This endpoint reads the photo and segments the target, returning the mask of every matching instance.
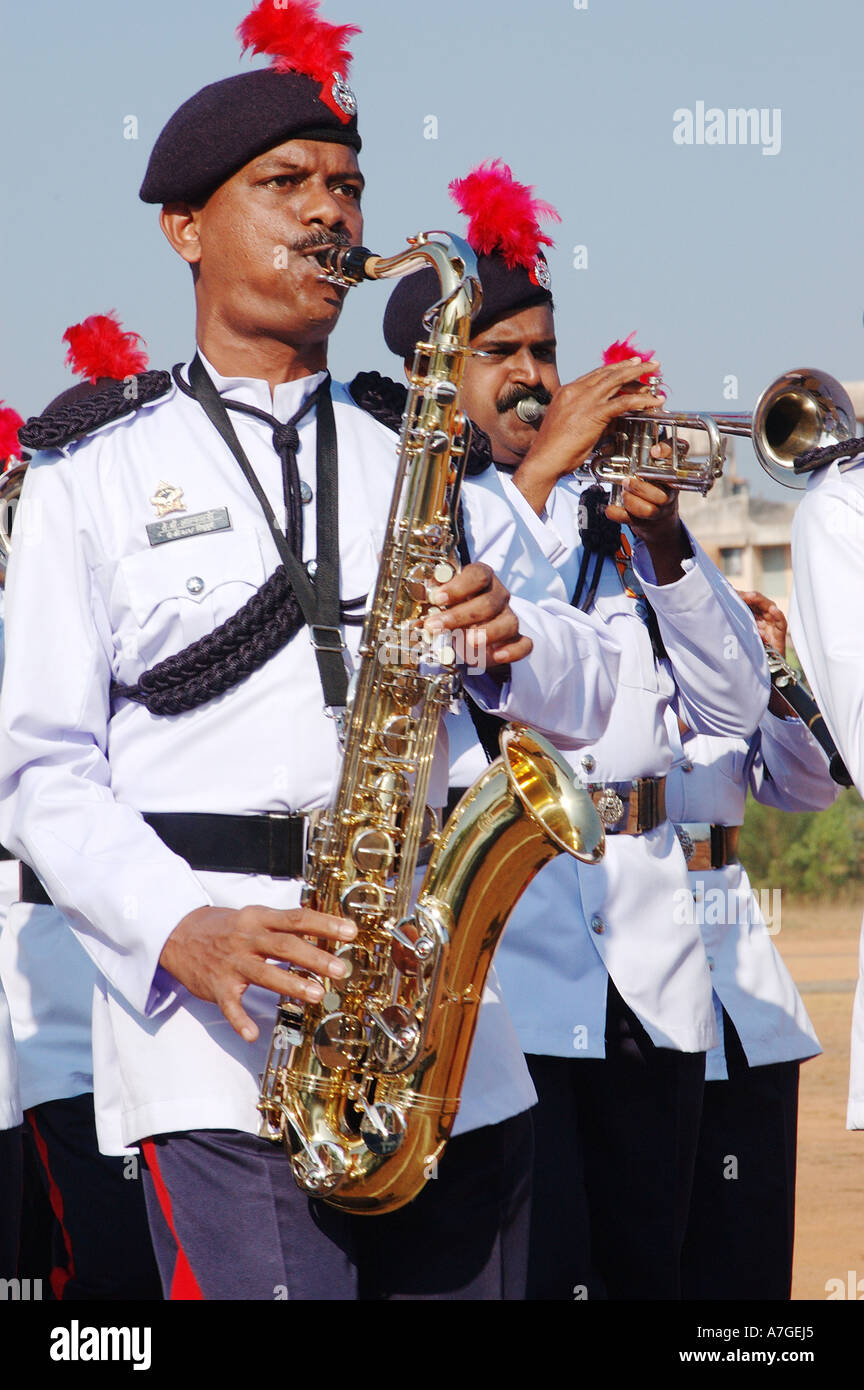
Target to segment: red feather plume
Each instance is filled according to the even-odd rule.
[[[461,212],[469,218],[468,241],[478,254],[500,252],[510,270],[519,265],[531,269],[543,245],[552,247],[555,243],[540,230],[539,219],[544,218],[560,222],[560,215],[550,204],[533,197],[533,188],[517,182],[508,166],[498,159],[482,163],[464,178],[453,180],[449,186],[451,195]]]
[[[306,75],[323,84],[330,81],[335,72],[347,78],[352,56],[346,45],[349,39],[362,31],[354,25],[333,25],[317,17],[318,0],[286,0],[285,4],[275,5],[273,0],[262,0],[238,26],[237,34],[243,45],[243,52],[250,48],[256,53],[271,54],[271,67],[280,72],[294,71]]]
[[[651,361],[654,356],[653,350],[647,351],[642,350],[632,343],[636,330],[633,330],[625,340],[616,340],[604,350],[602,359],[604,365],[608,365],[626,361],[637,357],[643,362]],[[647,382],[648,377],[644,375],[638,379],[642,382]]]
[[[22,418],[12,407],[6,407],[0,400],[0,469],[11,459],[21,459],[23,451],[18,440],[18,430],[25,424]]]
[[[75,373],[94,383],[100,378],[108,377],[119,380],[146,370],[148,363],[147,353],[136,345],[144,342],[138,333],[124,331],[115,310],[106,315],[92,315],[78,325],[69,326],[62,338],[69,346],[65,361]]]

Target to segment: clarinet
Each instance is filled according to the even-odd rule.
[[[825,753],[829,761],[829,771],[832,778],[839,786],[848,787],[852,785],[852,779],[832,738],[819,708],[802,679],[776,649],[766,644],[766,652],[772,684],[793,711],[806,725]]]

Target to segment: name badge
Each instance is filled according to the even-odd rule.
[[[156,546],[168,542],[232,528],[229,514],[226,508],[218,508],[191,515],[177,515],[147,524],[146,528],[150,546]]]

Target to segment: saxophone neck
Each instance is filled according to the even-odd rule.
[[[442,295],[432,310],[438,310],[454,301],[454,313],[469,320],[479,309],[482,302],[482,293],[475,252],[465,240],[447,231],[419,232],[410,239],[407,249],[390,257],[381,257],[363,247],[336,246],[323,248],[318,257],[326,274],[322,277],[331,283],[350,288],[366,280],[398,279],[430,266],[436,270]]]

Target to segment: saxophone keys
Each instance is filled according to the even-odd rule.
[[[368,1150],[379,1157],[386,1157],[396,1151],[402,1142],[406,1131],[406,1122],[403,1112],[393,1105],[386,1102],[371,1104],[361,1097],[358,1104],[364,1113],[359,1125],[359,1130]]]
[[[354,1070],[365,1064],[369,1046],[358,1018],[342,1013],[332,1013],[322,1020],[315,1032],[313,1045],[315,1053],[322,1065],[337,1070]]]
[[[420,1030],[412,1016],[407,1010],[397,1005],[391,1005],[380,1011],[369,1009],[368,1013],[375,1026],[372,1049],[377,1062],[386,1072],[403,1067],[412,1061],[418,1049],[421,1038]]]
[[[354,862],[358,869],[365,874],[379,874],[387,876],[391,870],[396,857],[396,850],[393,838],[388,832],[374,828],[361,831],[354,839],[351,851]]]
[[[379,740],[383,749],[390,757],[407,759],[409,757],[414,727],[413,721],[406,715],[395,715],[386,721],[379,735]],[[377,787],[381,786],[381,779],[378,780]],[[391,777],[396,774],[386,774]]]
[[[362,879],[350,885],[341,895],[340,904],[344,914],[352,918],[357,915],[361,917],[380,916],[384,908],[385,896],[384,891],[379,885]]]
[[[375,797],[382,812],[389,816],[397,813],[410,803],[411,797],[411,787],[406,777],[400,771],[385,772],[375,780],[374,787]]]

